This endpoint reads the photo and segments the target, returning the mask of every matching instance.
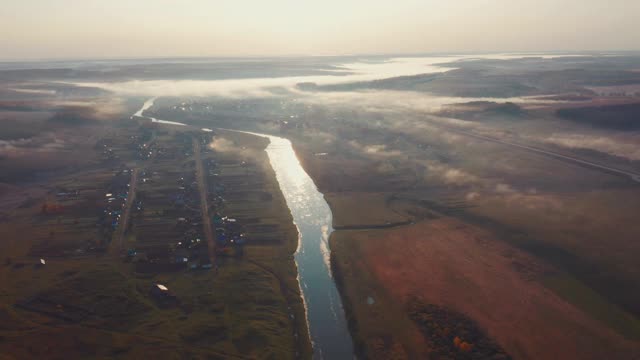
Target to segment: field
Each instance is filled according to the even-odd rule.
[[[445,217],[393,230],[359,231],[339,231],[333,234],[330,244],[335,255],[333,264],[342,279],[345,298],[354,316],[352,320],[363,353],[372,358],[385,357],[384,352],[397,349],[399,357],[422,357],[440,350],[419,339],[417,327],[411,323],[407,308],[412,297],[417,297],[426,303],[444,307],[470,316],[488,336],[502,346],[508,354],[516,358],[622,358],[638,352],[637,344],[602,326],[595,320],[574,307],[541,283],[545,279],[560,279],[552,267],[501,241],[479,229]],[[621,318],[633,333],[632,339],[638,338],[638,323],[625,315]],[[375,342],[390,344],[378,350]],[[600,304],[595,304],[606,312],[611,311]],[[554,286],[564,286],[557,281]],[[445,323],[441,327],[453,326]]]

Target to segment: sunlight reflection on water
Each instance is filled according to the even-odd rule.
[[[328,246],[328,239],[332,229],[331,225],[332,219],[330,209],[323,196],[317,189],[313,181],[301,166],[289,140],[274,136],[252,133],[252,134],[269,138],[270,143],[266,150],[280,186],[300,234],[300,242],[295,258],[298,267],[299,279],[305,303],[310,334],[314,347],[314,358],[323,359],[353,359],[352,341],[347,325],[341,300],[331,274],[330,265],[330,250]]]

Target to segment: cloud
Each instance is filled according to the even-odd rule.
[[[337,66],[343,71],[333,71],[325,75],[270,77],[203,80],[136,80],[120,82],[75,82],[75,86],[99,88],[123,95],[156,97],[163,96],[183,97],[194,96],[200,97],[213,96],[232,98],[252,98],[279,97],[285,95],[292,95],[304,102],[328,105],[345,105],[365,108],[382,112],[399,110],[438,111],[443,105],[469,101],[526,102],[548,102],[550,101],[531,98],[463,98],[438,96],[422,92],[400,91],[353,91],[337,92],[327,91],[311,92],[300,90],[296,85],[303,83],[312,83],[318,85],[331,85],[371,81],[396,77],[445,72],[454,69],[456,61],[472,58],[501,58],[501,55],[477,55],[472,56],[391,58],[384,61],[345,63]],[[448,67],[440,66],[446,63]]]
[[[495,191],[499,193],[509,194],[517,192],[508,184],[502,183],[497,183],[495,187]]]
[[[402,155],[402,151],[396,150],[388,150],[386,145],[382,144],[364,145],[355,140],[352,140],[348,142],[350,146],[359,151],[367,155],[377,156],[382,157],[394,157]]]
[[[52,133],[45,134],[30,138],[26,138],[11,140],[0,140],[0,156],[7,157],[18,157],[38,152],[38,153],[58,151],[66,148],[66,142],[60,137]]]
[[[426,92],[395,90],[373,90],[351,91],[330,91],[309,93],[302,90],[290,89],[299,95],[299,101],[310,104],[332,106],[343,106],[365,110],[386,113],[401,111],[417,111],[427,113],[439,112],[447,105],[477,101],[490,101],[500,103],[508,102],[519,103],[550,103],[554,101],[536,99],[529,97],[497,98],[474,98],[464,97],[442,96]],[[449,118],[439,117],[441,123],[470,126],[473,122]]]
[[[430,178],[439,180],[448,185],[467,186],[476,185],[481,186],[483,185],[488,181],[461,169],[452,167],[448,165],[435,161],[427,161],[427,177]]]
[[[359,62],[342,64],[343,71],[338,75],[334,74],[302,76],[249,78],[206,80],[137,80],[121,82],[78,82],[73,84],[77,86],[99,88],[123,95],[142,96],[216,96],[232,98],[263,97],[269,97],[280,96],[280,90],[284,89],[293,93],[302,93],[295,89],[298,83],[313,83],[321,85],[339,84],[366,81],[400,76],[442,72],[454,69],[436,66],[440,63],[455,61],[464,57],[417,57],[415,58],[393,58],[383,61],[370,63],[366,62]]]
[[[321,143],[327,146],[332,146],[337,140],[336,135],[328,132],[323,131],[310,127],[305,129],[304,135],[306,139],[309,139],[309,141]],[[275,131],[280,130],[277,128],[266,129],[270,131]]]
[[[55,90],[45,89],[38,89],[18,88],[9,88],[8,90],[14,91],[14,92],[30,94],[51,95],[55,95],[56,91]]]
[[[617,136],[612,135],[604,136],[595,136],[580,134],[564,134],[556,133],[543,140],[545,142],[570,148],[587,149],[594,150],[616,156],[625,158],[631,160],[640,160],[640,135],[636,134],[635,135]]]
[[[200,97],[209,96],[217,96],[237,99],[244,98],[260,98],[277,96],[272,89],[276,87],[294,86],[287,79],[293,78],[276,78],[270,79],[266,79],[240,79],[218,80],[150,80],[145,81],[135,80],[122,82],[100,83],[85,82],[83,83],[74,83],[78,86],[100,88],[120,95],[133,96],[150,96],[154,97],[167,96],[175,97],[194,96]]]
[[[520,208],[525,208],[531,210],[536,210],[557,211],[563,209],[563,202],[556,197],[551,195],[525,194],[517,192],[513,192],[503,196],[507,206],[510,206]]]
[[[58,109],[58,113],[61,115],[67,115],[71,117],[75,116],[92,120],[111,120],[127,114],[126,104],[124,99],[120,97],[110,97],[106,98],[100,98],[89,100],[53,100],[46,102],[51,106]]]
[[[470,192],[466,194],[465,198],[467,201],[471,201],[475,200],[480,197],[480,194],[477,192]]]
[[[210,148],[216,151],[221,152],[237,152],[241,149],[236,146],[234,142],[224,138],[220,137],[214,137],[213,141],[208,145]]]

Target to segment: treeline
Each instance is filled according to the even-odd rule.
[[[625,130],[627,131],[640,130],[640,103],[633,104],[611,105],[584,107],[561,109],[557,110],[557,115],[562,118],[585,124],[589,124],[598,127],[617,130]]]
[[[511,358],[502,348],[484,334],[473,321],[464,315],[443,307],[432,304],[428,304],[414,297],[408,302],[407,307],[409,316],[418,326],[431,348],[431,358],[442,359],[482,359],[505,360]]]

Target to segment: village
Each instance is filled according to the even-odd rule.
[[[247,357],[266,351],[281,359],[311,351],[305,338],[295,334],[306,333],[304,310],[297,282],[293,254],[297,246],[297,232],[265,152],[266,140],[255,136],[155,124],[141,120],[108,129],[96,140],[93,157],[83,167],[52,180],[44,197],[28,200],[13,216],[16,225],[1,224],[6,232],[19,230],[26,240],[14,244],[4,257],[3,275],[6,301],[12,305],[11,315],[40,324],[51,330],[70,327],[83,329],[83,338],[90,343],[100,338],[99,331],[123,331],[153,352],[156,338],[167,339],[178,352],[197,344],[190,352]],[[216,141],[225,141],[227,148],[215,147]]]
[[[87,179],[73,178],[63,184],[58,185],[42,203],[36,227],[43,236],[42,240],[32,248],[31,254],[42,258],[66,256],[78,256],[87,253],[103,253],[109,248],[116,231],[120,224],[127,199],[131,176],[131,169],[122,168],[111,172],[97,172]]]
[[[126,252],[126,260],[135,264],[136,273],[153,273],[189,270],[209,270],[214,268],[215,258],[219,256],[241,256],[246,239],[243,227],[239,221],[224,214],[225,186],[216,182],[219,177],[214,151],[207,147],[213,135],[201,136],[189,134],[178,134],[174,139],[160,134],[152,142],[139,145],[138,148],[149,149],[147,159],[153,159],[145,163],[138,180],[138,188]],[[206,236],[206,226],[202,214],[202,197],[199,190],[192,140],[193,135],[208,156],[205,166],[208,193],[203,196],[207,200],[205,205],[213,214],[212,219],[215,230],[210,231],[215,234],[214,243],[210,244]]]
[[[232,174],[225,178],[221,177],[215,151],[208,146],[215,134],[170,134],[166,131],[152,131],[144,127],[140,135],[130,135],[128,144],[117,145],[113,139],[101,139],[96,146],[101,153],[103,163],[114,165],[110,178],[98,180],[92,178],[91,183],[104,185],[93,187],[74,185],[78,179],[58,187],[41,206],[41,218],[52,220],[42,224],[48,228],[48,237],[52,238],[59,233],[73,233],[83,226],[96,228],[95,235],[84,243],[68,244],[69,248],[62,249],[60,243],[56,242],[55,249],[48,247],[52,241],[44,241],[39,247],[35,247],[33,254],[42,256],[42,262],[47,257],[67,254],[102,253],[111,249],[126,262],[134,264],[137,273],[158,273],[168,271],[195,270],[208,270],[214,268],[215,257],[242,256],[247,239],[242,222],[226,214],[226,187],[233,183],[238,186],[237,175]],[[192,138],[199,142],[205,156],[204,165],[207,194],[201,197],[198,188]],[[206,200],[211,216],[214,238],[213,246],[207,242],[202,215],[202,198]],[[88,202],[95,206],[94,217],[81,218],[72,210],[84,206]],[[253,164],[243,161],[236,164],[227,160],[223,167],[230,171],[239,165],[248,172]],[[133,178],[134,169],[124,163],[116,164],[123,159],[134,159],[139,162],[138,177]],[[133,184],[136,189],[134,197],[128,204],[129,192]],[[130,222],[123,225],[124,216],[130,216]],[[230,194],[238,201],[237,191]],[[108,173],[101,173],[101,177],[108,177]],[[88,216],[92,211],[81,211]],[[124,226],[120,235],[117,230]]]

